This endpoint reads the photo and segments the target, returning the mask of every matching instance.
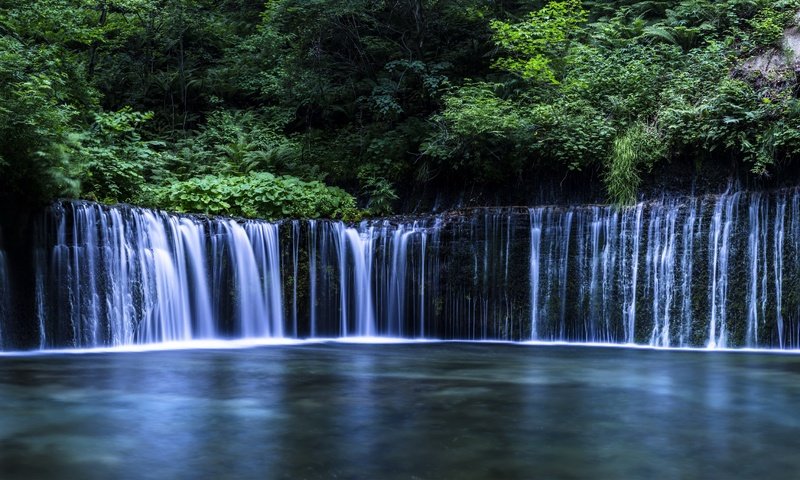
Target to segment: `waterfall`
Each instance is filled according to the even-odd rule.
[[[644,204],[638,204],[635,209],[630,209],[623,214],[625,227],[622,240],[626,246],[622,252],[623,257],[622,268],[622,278],[624,289],[623,296],[623,316],[624,338],[625,343],[635,343],[636,313],[636,300],[639,270],[639,261],[642,231],[642,220]]]
[[[690,346],[693,332],[693,323],[694,319],[692,299],[694,260],[694,246],[697,241],[697,236],[702,230],[702,224],[698,224],[698,203],[696,199],[692,199],[687,207],[687,214],[680,231],[682,235],[681,245],[682,249],[681,258],[679,266],[682,280],[680,290],[681,304],[680,313],[680,324],[677,341],[677,346]]]
[[[531,250],[530,261],[531,283],[531,299],[530,303],[531,313],[531,338],[535,340],[539,338],[538,328],[539,316],[540,271],[541,253],[542,217],[542,210],[532,209],[530,213],[531,231]]]
[[[309,232],[308,239],[308,254],[309,260],[308,264],[309,274],[309,324],[310,322],[309,335],[316,338],[318,332],[317,325],[317,300],[318,296],[317,291],[317,241],[318,237],[317,232],[317,220],[308,220],[308,227]]]
[[[185,258],[190,260],[184,281],[188,282],[191,293],[190,314],[194,316],[195,323],[194,338],[213,338],[216,334],[216,327],[212,313],[211,300],[211,293],[209,289],[207,264],[205,252],[205,246],[204,229],[198,228],[195,222],[186,218],[181,218],[179,224],[179,229],[181,236],[181,242],[184,246]]]
[[[783,279],[784,271],[783,267],[784,249],[784,231],[786,200],[785,195],[780,194],[778,198],[774,227],[774,271],[775,293],[776,317],[776,323],[778,335],[778,344],[782,349],[786,344],[784,320],[782,311]]]
[[[670,346],[670,332],[675,282],[676,250],[676,235],[675,228],[678,209],[668,206],[664,214],[657,209],[651,210],[650,231],[648,236],[650,243],[648,247],[647,262],[652,271],[653,292],[652,290],[652,303],[653,326],[649,344],[659,346]]]
[[[759,324],[766,320],[767,292],[767,282],[768,276],[766,256],[767,252],[767,233],[768,203],[764,201],[763,195],[759,193],[754,193],[748,209],[749,225],[747,256],[748,268],[748,298],[747,323],[745,343],[750,348],[757,344],[759,333]]]
[[[712,223],[709,234],[709,248],[713,260],[710,262],[711,278],[712,283],[710,293],[711,298],[709,332],[707,344],[708,348],[721,347],[728,347],[728,331],[727,318],[728,306],[729,268],[732,246],[732,230],[736,222],[738,213],[739,193],[735,193],[731,195],[723,195],[717,200],[712,219]]]
[[[705,347],[800,348],[800,297],[793,288],[800,282],[800,188],[769,192],[738,192],[639,203],[631,207],[585,206],[474,209],[422,217],[367,220],[355,225],[323,220],[267,222],[172,214],[127,206],[103,206],[87,202],[62,202],[52,206],[39,223],[32,255],[35,271],[35,330],[40,348],[105,346],[222,338],[299,338],[365,336],[416,338],[564,341],[645,344],[662,347]],[[8,349],[19,345],[18,335],[9,333],[10,280],[5,256],[0,249],[0,339]]]
[[[244,227],[256,261],[257,271],[257,278],[248,280],[256,285],[256,297],[250,301],[259,302],[263,305],[263,313],[255,316],[250,320],[255,324],[251,329],[257,336],[284,337],[284,330],[281,271],[278,234],[278,229],[276,225],[263,222],[247,222]]]
[[[283,324],[277,229],[274,225],[255,222],[241,225],[231,220],[214,220],[174,215],[137,208],[102,206],[85,202],[57,203],[46,219],[41,243],[37,248],[37,309],[42,347],[57,346],[91,347],[95,346],[177,341],[225,336],[258,337],[283,336]],[[218,319],[223,311],[233,311],[234,325],[225,327]]]
[[[777,347],[797,346],[799,305],[796,296],[786,297],[787,274],[795,282],[800,274],[800,262],[796,258],[787,270],[786,257],[800,251],[800,202],[797,188],[773,193],[732,192],[721,195],[643,203],[617,210],[606,207],[550,207],[529,209],[531,339],[626,343],[647,343],[654,346],[723,348],[732,346]],[[555,301],[562,303],[559,315],[549,308]],[[564,231],[565,219],[574,219],[575,226]],[[738,212],[748,209],[748,219],[743,222]],[[543,336],[542,324],[549,325]],[[787,240],[791,236],[791,254]],[[559,272],[553,265],[560,262]]]
[[[373,270],[373,244],[375,236],[374,227],[364,228],[360,231],[354,228],[346,227],[342,224],[336,224],[335,228],[338,233],[337,240],[341,278],[340,287],[342,293],[341,328],[341,334],[347,337],[350,333],[348,326],[352,316],[355,321],[354,334],[361,336],[372,336],[376,334],[372,288]],[[351,310],[344,307],[349,303],[355,307]]]
[[[11,298],[10,279],[8,269],[6,254],[3,248],[3,243],[2,230],[0,230],[0,350],[3,350],[4,340],[4,326],[10,321],[11,313],[11,308],[10,306]]]
[[[292,337],[298,337],[298,286],[299,266],[300,244],[300,232],[301,222],[296,220],[292,222],[292,257],[292,308],[291,312],[292,324]]]
[[[381,303],[386,306],[382,309],[387,326],[387,333],[392,336],[401,336],[405,335],[403,319],[406,315],[406,285],[408,258],[408,243],[416,233],[414,230],[407,231],[404,225],[398,226],[393,233],[389,233],[389,225],[387,221],[382,228],[382,236],[384,242],[382,251],[385,261],[390,263],[384,264],[384,268],[389,270],[389,274],[384,276],[387,283],[384,291],[380,292],[379,297],[388,300]],[[391,244],[391,253],[387,250]]]

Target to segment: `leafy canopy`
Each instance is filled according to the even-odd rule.
[[[579,28],[588,18],[580,0],[564,0],[562,1],[550,1],[541,9],[530,12],[524,22],[510,23],[500,20],[491,20],[490,25],[494,33],[494,40],[498,46],[508,52],[510,56],[497,59],[493,65],[519,75],[526,79],[557,84],[557,68],[560,60],[569,48],[570,40],[579,32]]]

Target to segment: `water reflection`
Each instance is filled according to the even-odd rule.
[[[256,349],[10,357],[0,359],[0,477],[4,479],[55,478],[101,479],[220,478],[470,479],[499,478],[788,478],[800,468],[800,459],[795,455],[800,359],[793,356],[501,345],[450,344],[371,345],[317,344],[261,347]]]

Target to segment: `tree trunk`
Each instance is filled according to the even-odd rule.
[[[88,79],[92,80],[95,70],[98,50],[100,45],[99,41],[95,40],[92,44],[90,50],[90,58],[87,70]],[[107,22],[108,10],[108,6],[105,1],[101,1],[97,8],[100,10],[100,18],[98,22],[98,27],[103,27]]]

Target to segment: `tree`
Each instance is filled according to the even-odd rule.
[[[494,20],[490,22],[496,44],[511,55],[500,58],[495,62],[495,66],[535,81],[557,84],[563,57],[568,51],[570,42],[580,30],[580,25],[587,21],[587,11],[583,9],[581,0],[565,0],[561,1],[551,1],[541,9],[529,13],[525,22],[509,23],[499,20]]]

